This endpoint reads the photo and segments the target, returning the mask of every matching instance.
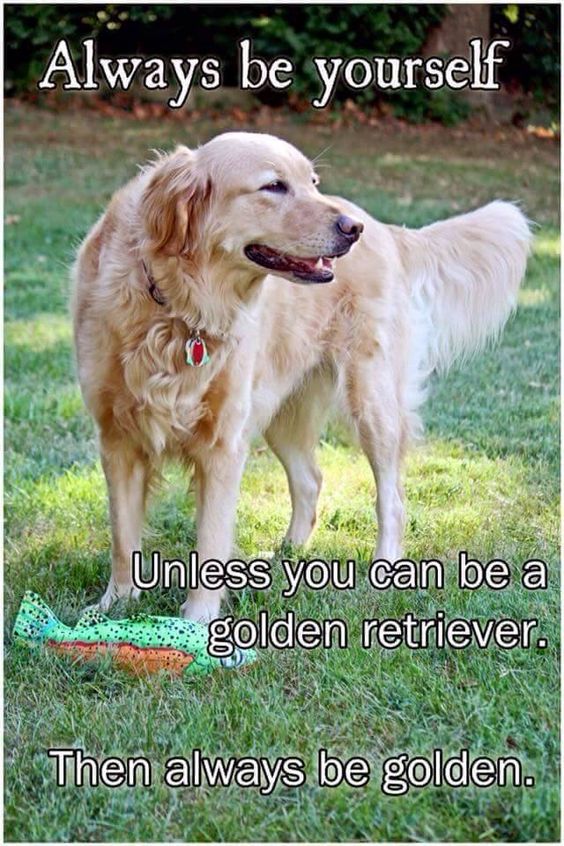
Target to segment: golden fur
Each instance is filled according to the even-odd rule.
[[[112,530],[112,577],[100,605],[107,608],[117,596],[136,595],[131,582],[131,550],[140,549],[144,507],[151,480],[166,456],[178,457],[195,469],[199,560],[230,558],[238,490],[250,437],[261,431],[286,469],[293,508],[287,539],[304,544],[313,529],[321,478],[313,455],[327,410],[336,404],[349,420],[372,467],[378,489],[377,508],[379,534],[376,557],[399,558],[405,513],[400,476],[401,457],[418,425],[417,407],[422,398],[425,378],[434,369],[448,366],[456,356],[469,354],[500,330],[515,304],[517,291],[524,273],[530,238],[527,222],[516,206],[498,201],[476,211],[414,231],[383,225],[347,201],[319,194],[311,163],[288,143],[269,135],[227,132],[193,152],[184,147],[161,157],[117,193],[80,248],[75,269],[74,323],[79,377],[84,399],[99,428],[101,459],[108,484]],[[249,244],[267,246],[280,258],[333,256],[345,243],[350,252],[333,261],[336,278],[327,284],[301,284],[293,272],[269,272],[246,255]],[[199,591],[189,595],[183,614],[208,621],[220,612],[221,591]],[[185,364],[184,345],[197,328],[210,351],[210,363],[196,369]],[[166,302],[161,306],[151,297],[144,262]],[[345,230],[359,231],[365,228],[357,244]]]

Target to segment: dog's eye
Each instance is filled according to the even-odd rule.
[[[287,193],[288,187],[286,183],[280,180],[276,180],[266,185],[262,186],[260,190],[265,191],[276,193]]]

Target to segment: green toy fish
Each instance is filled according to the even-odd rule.
[[[179,618],[140,614],[128,619],[113,620],[94,609],[86,610],[73,628],[62,624],[38,594],[28,591],[24,594],[14,625],[13,634],[16,641],[31,646],[43,645],[60,654],[66,654],[83,661],[89,661],[108,653],[116,665],[137,675],[165,670],[176,676],[208,673],[219,667],[231,669],[241,667],[256,660],[256,651],[235,649],[231,656],[223,658],[212,657],[207,653],[208,631],[206,626]]]

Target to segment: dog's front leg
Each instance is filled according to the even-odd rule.
[[[247,450],[242,441],[238,441],[236,447],[228,448],[216,446],[197,459],[195,476],[197,503],[197,549],[200,563],[209,559],[216,559],[224,563],[230,558],[232,551],[234,526],[239,488]],[[223,590],[211,590],[201,587],[192,591],[181,609],[184,617],[197,621],[206,623],[219,616]]]
[[[108,610],[118,598],[138,598],[139,590],[133,586],[131,566],[132,552],[141,549],[141,538],[144,512],[151,470],[148,458],[125,439],[116,439],[102,432],[100,439],[102,465],[105,473],[108,488],[112,536],[112,568],[110,582],[99,604],[100,610]]]

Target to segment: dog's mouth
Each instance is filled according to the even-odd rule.
[[[256,244],[250,244],[244,248],[245,254],[250,260],[274,273],[290,274],[302,281],[313,283],[328,283],[334,279],[334,269],[335,259],[349,251],[349,246],[335,254],[308,258],[291,256],[264,245]]]

